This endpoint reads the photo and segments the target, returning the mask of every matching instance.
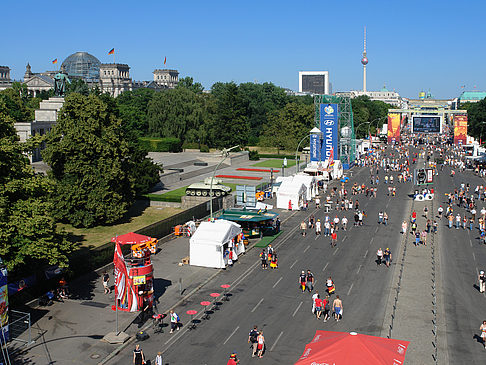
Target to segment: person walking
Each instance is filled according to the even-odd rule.
[[[400,233],[405,234],[407,230],[407,225],[408,225],[406,221],[404,220],[402,223],[402,232]]]
[[[333,302],[333,312],[337,323],[341,318],[342,320],[343,308],[342,302],[339,296],[338,294]]]
[[[484,320],[480,327],[481,334],[480,336],[483,342],[484,347],[486,350],[486,320]]]
[[[178,315],[172,310],[170,310],[170,320],[171,328],[170,332],[171,334],[175,331],[173,330],[179,330],[179,322],[180,320]]]
[[[346,231],[347,230],[347,226],[348,220],[346,217],[343,217],[341,220],[342,225],[342,229]]]
[[[313,288],[314,288],[314,284],[315,280],[313,275],[311,271],[309,270],[307,270],[306,277],[306,289],[310,292],[308,293],[312,292]]]
[[[305,221],[302,221],[300,225],[302,236],[305,237],[306,235],[307,223],[306,225]]]
[[[377,264],[378,266],[381,265],[381,264],[383,260],[383,252],[381,248],[381,246],[377,251]]]
[[[337,244],[337,233],[338,232],[334,231],[333,232],[331,235],[331,247],[335,247]]]
[[[258,330],[257,326],[255,325],[251,331],[249,333],[248,342],[251,346],[252,352],[252,357],[255,357],[257,354],[257,342],[258,344],[257,338],[259,333]]]
[[[157,355],[155,359],[155,365],[164,365],[163,362],[162,352],[159,351],[157,354]]]
[[[485,292],[486,284],[486,276],[484,272],[485,271],[480,271],[478,277],[479,291],[480,293],[484,293]]]
[[[110,276],[109,275],[105,270],[102,275],[102,280],[104,289],[104,293],[106,294],[110,294],[111,292],[109,285]]]
[[[383,255],[384,256],[385,264],[388,268],[390,265],[390,261],[391,263],[392,257],[391,252],[389,248],[386,248]]]
[[[257,336],[257,341],[258,357],[260,358],[264,357],[261,355],[263,355],[265,344],[265,340],[263,335],[263,331],[260,331],[258,337]]]
[[[388,216],[386,212],[383,212],[383,223],[386,227],[388,220]]]
[[[143,365],[145,362],[145,358],[143,352],[143,350],[141,349],[139,344],[136,344],[136,346],[134,350],[133,351],[133,364],[136,365]]]
[[[239,364],[239,359],[237,359],[237,354],[236,352],[232,352],[230,355],[230,357],[227,363],[227,365],[235,365]]]
[[[318,219],[315,225],[315,229],[316,235],[319,235],[320,237],[321,231],[321,223],[320,219]]]
[[[449,229],[451,229],[453,225],[453,219],[454,219],[451,213],[449,216],[448,214],[448,225]]]

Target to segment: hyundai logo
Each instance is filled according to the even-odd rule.
[[[334,121],[332,120],[325,120],[323,123],[325,124],[323,125],[330,126],[334,125]]]

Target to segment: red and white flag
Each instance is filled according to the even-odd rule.
[[[115,291],[116,305],[129,309],[132,312],[137,311],[137,300],[136,295],[134,290],[131,286],[128,280],[128,272],[122,251],[119,243],[117,241],[115,244],[114,260],[115,276]]]
[[[332,147],[330,151],[330,153],[328,159],[328,167],[330,167],[334,166],[334,148]]]

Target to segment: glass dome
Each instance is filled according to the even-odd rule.
[[[70,76],[75,76],[83,78],[85,80],[99,80],[99,71],[101,63],[97,58],[86,52],[77,52],[67,57],[63,62],[61,67],[63,67],[66,73]]]

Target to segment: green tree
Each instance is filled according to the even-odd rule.
[[[148,117],[149,134],[155,137],[178,137],[181,141],[185,141],[190,130],[198,130],[203,122],[204,110],[204,98],[202,94],[198,94],[187,88],[181,87],[179,88],[163,91],[155,94],[149,104],[147,113]],[[190,135],[195,134],[192,131]]]
[[[352,104],[354,128],[355,130],[356,138],[362,138],[367,137],[368,131],[369,129],[371,133],[375,133],[377,126],[381,127],[386,120],[388,109],[393,108],[392,105],[379,101],[373,101],[367,96],[360,96],[351,100]]]
[[[194,82],[193,78],[191,77],[180,78],[176,87],[177,88],[185,88],[190,90],[195,93],[199,94],[203,92],[204,88],[201,83],[197,82]]]
[[[89,93],[90,95],[90,89],[86,82],[81,79],[75,78],[70,78],[70,82],[66,84],[66,96],[72,93],[76,93],[87,96]]]
[[[66,97],[55,127],[46,137],[46,148],[43,154],[44,160],[51,166],[50,176],[56,184],[52,199],[57,209],[57,217],[76,226],[90,227],[96,225],[117,222],[124,214],[136,196],[135,179],[143,179],[144,175],[133,175],[140,172],[141,161],[146,163],[134,148],[124,132],[117,112],[116,103],[112,98],[106,95],[97,96],[92,94],[87,96],[73,93]]]
[[[289,151],[295,151],[300,140],[305,137],[314,126],[314,106],[293,102],[286,105],[283,109],[270,113],[268,117],[269,123],[264,126],[264,132],[261,139],[261,144],[264,146],[275,147]]]
[[[67,240],[65,234],[57,232],[56,222],[53,217],[54,207],[48,198],[52,188],[50,182],[45,176],[34,173],[24,153],[31,144],[20,143],[14,127],[14,123],[26,121],[31,119],[24,119],[25,107],[16,93],[5,90],[0,93],[0,254],[9,270],[18,270],[38,265],[51,264],[57,264],[63,267],[68,265],[68,254],[74,249],[74,245]],[[15,97],[13,101],[11,95]]]
[[[212,146],[222,148],[237,145],[243,146],[247,144],[250,130],[250,126],[247,114],[248,103],[241,97],[241,95],[238,91],[238,86],[233,82],[229,83],[217,83],[213,85],[212,90],[213,98],[209,100],[209,111],[210,119],[208,122],[208,137]]]
[[[154,89],[141,88],[134,91],[126,91],[119,95],[116,99],[122,120],[124,128],[128,130],[135,131],[138,136],[146,136],[148,132],[148,106],[155,93]]]
[[[468,134],[474,137],[479,139],[484,140],[486,135],[486,98],[476,103],[468,103],[468,105],[461,104],[461,108],[467,110],[468,118]]]

